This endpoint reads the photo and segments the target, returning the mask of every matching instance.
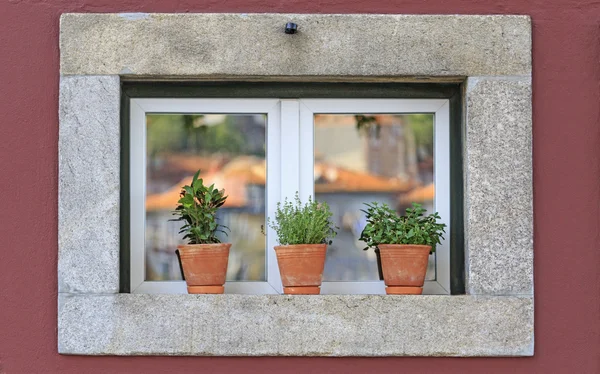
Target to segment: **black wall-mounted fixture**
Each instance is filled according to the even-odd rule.
[[[285,33],[288,34],[295,34],[297,31],[297,24],[293,23],[289,22],[291,23],[287,23],[285,27]]]

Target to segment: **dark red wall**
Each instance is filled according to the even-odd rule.
[[[491,373],[517,372],[578,373],[600,373],[600,89],[600,2],[576,0],[480,0],[384,0],[379,4],[371,0],[208,0],[204,1],[132,0],[1,0],[0,5],[0,373],[212,372],[434,372],[460,373],[469,371]],[[264,358],[72,357],[57,355],[57,164],[59,53],[58,49],[59,15],[65,12],[286,12],[309,13],[396,13],[529,14],[533,21],[533,91],[535,250],[535,356],[531,358],[463,359],[435,358]]]

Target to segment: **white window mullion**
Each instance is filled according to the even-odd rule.
[[[281,192],[280,201],[294,198],[295,193],[300,190],[300,147],[299,102],[296,100],[281,100],[281,184]]]
[[[267,217],[273,219],[275,215],[277,204],[281,200],[282,166],[283,163],[282,156],[283,149],[281,140],[282,136],[282,104],[278,101],[274,108],[270,110],[267,116],[267,157],[266,164],[267,170],[266,187]],[[266,225],[267,237],[266,243],[267,261],[267,284],[278,293],[282,293],[283,290],[274,247],[277,243],[276,232]]]
[[[267,182],[268,217],[274,219],[278,201],[282,202],[286,199],[293,199],[296,192],[300,190],[300,138],[299,115],[299,104],[297,100],[281,100],[279,116],[273,115],[273,121],[268,122],[268,140],[267,163],[268,167]],[[268,271],[267,278],[268,283],[279,293],[283,293],[282,285],[274,247],[277,243],[277,237],[275,231],[269,228],[268,230],[267,267]]]
[[[315,198],[314,193],[314,114],[300,99],[300,114],[299,112],[300,127],[300,196],[304,202],[311,195],[313,199]]]

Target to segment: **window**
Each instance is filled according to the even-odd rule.
[[[339,235],[328,249],[322,294],[385,294],[373,251],[363,252],[364,244],[358,240],[364,224],[363,203],[375,201],[388,204],[401,212],[413,202],[420,202],[430,211],[438,211],[446,224],[450,226],[450,107],[448,99],[303,98],[299,99],[231,98],[132,98],[130,104],[130,291],[134,293],[187,293],[173,249],[181,242],[177,222],[169,222],[182,185],[200,168],[205,182],[226,190],[228,200],[219,213],[219,219],[231,229],[229,236],[221,238],[232,243],[225,293],[268,294],[282,292],[274,249],[276,238],[273,230],[268,230],[266,238],[260,233],[266,216],[273,217],[277,202],[293,197],[297,190],[304,201],[310,195],[331,205]],[[450,294],[450,227],[444,241],[431,257],[424,292],[430,294]]]

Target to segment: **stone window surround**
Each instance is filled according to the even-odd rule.
[[[529,16],[254,14],[65,14],[60,18],[61,75],[59,105],[59,184],[58,351],[62,354],[105,355],[342,356],[533,356],[533,223],[531,129],[531,26]],[[312,296],[256,295],[163,295],[119,294],[120,79],[217,80],[394,81],[465,81],[464,166],[465,253],[466,296],[416,296],[348,295]],[[299,24],[299,34],[284,35],[283,25],[290,20]]]

